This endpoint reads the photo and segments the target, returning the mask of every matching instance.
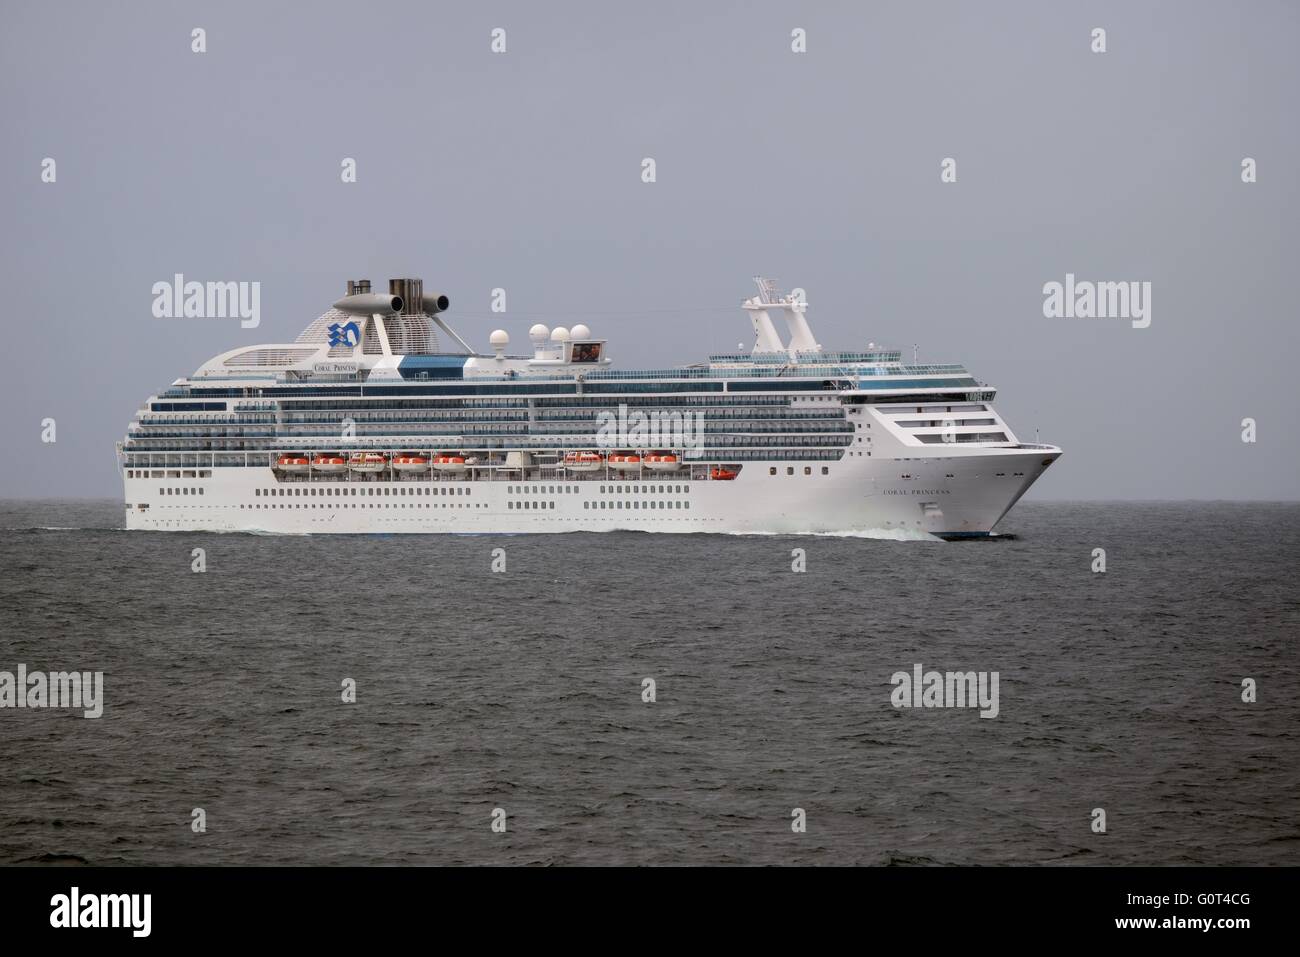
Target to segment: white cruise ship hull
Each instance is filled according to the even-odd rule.
[[[695,480],[660,474],[594,476],[589,473],[526,481],[497,478],[490,480],[429,474],[392,480],[282,477],[270,468],[214,468],[204,477],[125,477],[126,528],[139,530],[248,532],[288,534],[441,533],[489,534],[587,532],[626,530],[678,533],[807,534],[886,530],[954,537],[987,535],[1061,451],[1052,446],[1019,446],[1015,448],[968,450],[917,458],[848,457],[836,463],[803,466],[785,461],[747,463],[734,480]]]

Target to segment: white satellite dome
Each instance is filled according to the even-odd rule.
[[[490,344],[494,347],[503,347],[508,346],[510,340],[507,331],[498,329],[491,332],[489,339]]]
[[[584,340],[590,338],[591,334],[589,327],[581,323],[572,327],[570,331],[570,338],[577,340]]]
[[[541,342],[547,339],[550,331],[546,325],[539,323],[532,326],[529,332],[530,338],[536,342]]]
[[[553,342],[560,343],[567,341],[569,338],[569,330],[561,326],[553,329],[550,334],[550,338]]]

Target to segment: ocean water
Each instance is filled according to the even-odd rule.
[[[104,716],[52,709],[0,709],[0,863],[183,864],[1300,864],[1299,504],[1020,504],[1005,521],[1001,540],[953,542],[850,536],[605,535],[296,537],[122,532],[117,503],[0,502],[0,669],[104,671]],[[999,716],[987,720],[972,709],[894,709],[890,676],[919,664],[932,669],[999,672]],[[206,550],[206,573],[192,572],[192,548]],[[1106,549],[1106,573],[1092,572],[1092,549]],[[1242,679],[1257,682],[1257,701],[1242,702]],[[793,548],[806,550],[806,572],[792,572]],[[1106,833],[1093,833],[1093,808],[1105,809]],[[356,681],[356,703],[341,701],[342,681]],[[192,831],[193,809],[205,810],[206,833]],[[793,808],[805,810],[806,832],[792,831]],[[506,571],[491,571],[495,548],[505,549]],[[656,701],[642,701],[643,679],[654,679]],[[505,811],[506,832],[491,829],[495,808]]]

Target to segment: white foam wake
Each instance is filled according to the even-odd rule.
[[[944,543],[944,540],[932,534],[919,529],[893,528],[873,528],[871,529],[848,530],[835,532],[812,533],[817,536],[851,538],[862,538],[893,541],[916,541],[940,543]]]
[[[895,528],[871,528],[867,529],[849,529],[834,531],[802,532],[726,532],[722,534],[745,536],[820,537],[845,538],[856,538],[903,542],[912,541],[943,543],[943,539],[919,529]]]

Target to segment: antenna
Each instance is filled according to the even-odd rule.
[[[781,295],[776,285],[776,281],[771,279],[760,277],[753,277],[759,289],[759,302],[764,305],[775,304],[780,301]]]
[[[919,357],[919,345],[914,343],[914,365],[919,363],[918,355]]]

